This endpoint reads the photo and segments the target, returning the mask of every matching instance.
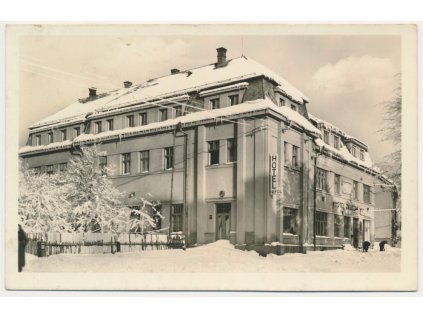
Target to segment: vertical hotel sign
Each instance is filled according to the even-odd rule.
[[[270,163],[269,167],[270,171],[269,170],[270,178],[270,194],[272,195],[276,195],[281,193],[281,191],[279,187],[279,164],[278,155],[276,154],[271,154],[270,157]]]

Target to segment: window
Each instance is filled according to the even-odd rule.
[[[358,200],[358,183],[357,181],[353,181],[353,198],[356,200]]]
[[[351,151],[352,154],[355,158],[357,156],[356,151],[356,147],[354,146],[352,146]]]
[[[36,175],[40,175],[41,173],[41,167],[35,167],[33,168],[34,170],[34,174]]]
[[[167,109],[160,109],[159,112],[159,121],[164,121],[168,119],[167,114]]]
[[[212,141],[208,143],[209,159],[209,165],[212,165],[219,164],[219,142],[217,139],[216,141]]]
[[[67,170],[67,163],[60,163],[59,166],[59,171],[62,172],[63,172]]]
[[[99,166],[101,173],[101,175],[107,175],[107,156],[100,156],[99,159]]]
[[[340,175],[335,174],[335,192],[336,194],[340,194],[341,192],[341,180]]]
[[[341,215],[336,215],[335,213],[334,218],[334,236],[337,237],[341,237],[342,224],[343,218]]]
[[[327,191],[327,171],[323,170],[324,169],[317,168],[317,180],[316,185],[318,189]]]
[[[344,216],[344,238],[350,238],[351,235],[350,230],[350,217]]]
[[[36,146],[40,146],[41,144],[41,135],[36,135],[35,138],[35,144]]]
[[[227,142],[227,162],[236,162],[237,160],[237,146],[236,139],[228,139]]]
[[[239,96],[238,94],[236,95],[232,95],[228,96],[229,100],[229,105],[231,106],[239,104]]]
[[[217,99],[211,99],[210,101],[211,109],[216,109],[220,108],[220,102],[219,98],[215,98]]]
[[[54,165],[47,165],[46,168],[46,172],[48,175],[52,175],[54,171],[53,166]]]
[[[340,147],[340,141],[338,136],[334,136],[334,147],[337,149],[341,148]]]
[[[114,120],[112,119],[108,119],[107,122],[107,127],[108,131],[113,131],[114,129]]]
[[[124,153],[126,154],[122,154],[122,174],[129,174],[130,172],[130,153]]]
[[[172,218],[171,231],[174,232],[182,232],[183,230],[183,204],[174,204],[172,207]]]
[[[297,221],[298,211],[297,209],[287,208],[283,207],[283,233],[288,233],[296,235],[298,235],[298,223]]]
[[[289,144],[286,142],[284,142],[284,164],[287,165],[289,164],[288,152],[288,148]]]
[[[224,213],[230,213],[231,211],[231,203],[217,203],[216,206],[216,212],[217,214]]]
[[[140,172],[148,172],[149,170],[149,152],[148,150],[146,151],[141,151],[140,154]]]
[[[168,147],[164,149],[164,168],[167,169],[172,169],[173,167],[173,161],[174,151],[173,147]]]
[[[359,152],[360,154],[360,158],[363,162],[364,160],[364,150],[362,149],[361,148]]]
[[[75,138],[79,136],[80,134],[80,127],[75,127],[74,130],[74,136]]]
[[[135,126],[134,121],[134,115],[128,115],[127,117],[126,115],[127,123],[127,127],[133,127]]]
[[[95,133],[97,134],[102,132],[102,123],[101,121],[97,121],[96,123],[95,121]]]
[[[47,136],[47,144],[53,143],[53,133],[48,133]]]
[[[298,163],[299,147],[293,146],[292,147],[292,166],[293,168],[297,168],[299,166]]]
[[[297,106],[295,104],[291,104],[291,109],[295,111],[297,111]]]
[[[62,130],[61,131],[61,141],[63,141],[67,140],[67,133],[66,129]]]
[[[285,106],[285,102],[286,103],[284,99],[282,98],[280,98],[279,101],[279,106]]]
[[[329,144],[329,132],[328,130],[324,130],[324,142],[327,144]]]
[[[328,235],[327,226],[327,214],[323,212],[316,211],[316,235],[322,236],[326,236]]]
[[[371,203],[371,190],[370,186],[366,185],[363,185],[363,199],[365,203]]]
[[[141,113],[139,115],[139,122],[141,126],[147,125],[147,113],[145,112]]]
[[[175,108],[174,106],[175,112],[175,118],[182,116],[182,106],[176,106]]]

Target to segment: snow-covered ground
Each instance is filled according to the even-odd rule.
[[[218,241],[214,243],[185,250],[172,250],[150,251],[116,254],[96,254],[92,255],[76,254],[63,254],[40,258],[27,254],[27,260],[24,271],[31,272],[179,272],[183,273],[204,272],[391,272],[400,271],[401,249],[387,246],[385,252],[381,252],[377,249],[371,249],[367,254],[352,249],[317,252],[310,252],[306,254],[287,254],[279,256],[270,254],[266,257],[262,257],[253,251],[243,251],[235,249],[228,241]]]

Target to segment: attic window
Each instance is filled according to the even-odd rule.
[[[353,145],[351,149],[351,152],[354,157],[358,157],[357,156],[356,146]]]
[[[228,96],[230,105],[231,106],[239,104],[239,96],[237,93],[236,95],[232,95]]]
[[[296,105],[292,104],[291,105],[291,109],[295,111],[297,111],[297,109]]]
[[[279,100],[279,106],[285,106],[285,100],[281,98]]]
[[[324,130],[324,142],[327,144],[329,144],[329,132],[328,130]]]
[[[212,99],[210,100],[211,108],[212,109],[216,109],[220,108],[220,102],[219,98],[214,98],[216,99]]]
[[[41,144],[41,135],[36,135],[35,138],[35,144],[36,146],[40,146]]]
[[[360,158],[363,162],[364,160],[364,150],[362,149],[360,149]]]
[[[341,148],[340,147],[339,137],[338,136],[334,136],[334,147],[337,149]]]

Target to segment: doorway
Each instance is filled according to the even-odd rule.
[[[217,203],[216,206],[216,240],[229,240],[230,228],[230,221],[231,203]]]
[[[364,241],[370,241],[370,221],[368,220],[363,220],[363,224],[364,232],[363,230],[364,237]]]
[[[358,218],[353,218],[353,246],[356,248],[358,248],[359,244],[359,222]]]

